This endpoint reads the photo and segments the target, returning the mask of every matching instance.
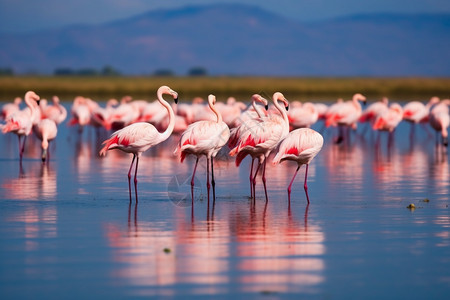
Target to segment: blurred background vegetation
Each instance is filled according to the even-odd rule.
[[[0,100],[9,101],[15,97],[24,95],[26,91],[33,90],[42,97],[49,98],[54,95],[58,95],[64,100],[70,100],[79,95],[101,100],[129,95],[135,98],[153,100],[158,87],[162,85],[168,85],[179,92],[181,98],[187,100],[198,96],[206,98],[208,94],[213,93],[222,101],[231,95],[241,100],[250,99],[252,94],[259,93],[269,98],[276,91],[282,91],[288,99],[297,100],[312,100],[316,99],[334,101],[338,98],[350,99],[353,94],[358,92],[373,98],[385,97],[404,100],[426,100],[434,95],[443,98],[450,98],[450,78],[428,78],[412,77],[402,78],[394,77],[390,78],[370,77],[319,77],[313,78],[305,77],[209,76],[207,70],[200,66],[191,68],[186,75],[180,76],[168,69],[155,71],[151,74],[140,76],[125,76],[111,66],[105,66],[101,70],[60,68],[55,70],[52,76],[31,73],[24,75],[15,75],[11,69],[7,68],[0,69]]]

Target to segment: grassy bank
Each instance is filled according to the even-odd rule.
[[[168,85],[179,92],[182,99],[187,99],[197,96],[205,97],[210,93],[216,94],[220,98],[231,96],[249,98],[254,93],[261,93],[269,97],[276,91],[281,91],[290,99],[326,98],[324,99],[350,98],[354,93],[359,92],[373,98],[384,96],[392,98],[415,99],[424,99],[434,96],[446,98],[450,97],[450,78],[339,78],[253,77],[83,77],[26,76],[14,76],[10,77],[0,77],[0,99],[8,101],[17,96],[23,96],[27,90],[33,90],[43,97],[47,98],[57,94],[63,99],[71,99],[75,96],[82,95],[96,99],[119,98],[126,94],[137,98],[154,99],[157,88],[163,84]]]

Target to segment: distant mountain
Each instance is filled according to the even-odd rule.
[[[369,14],[309,23],[296,22],[253,6],[234,4],[218,4],[205,6],[191,6],[179,9],[153,11],[130,18],[100,25],[80,25],[26,34],[0,34],[0,68],[12,67],[17,74],[33,70],[50,74],[57,68],[69,68],[78,69],[90,67],[100,69],[107,64],[126,74],[150,74],[160,69],[172,70],[175,74],[184,75],[191,67],[202,67],[213,75],[336,76],[450,76],[450,14],[432,15]]]

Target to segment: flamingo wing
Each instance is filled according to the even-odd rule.
[[[103,142],[105,146],[100,150],[100,155],[105,155],[106,151],[110,149],[120,148],[123,151],[132,153],[136,152],[142,152],[146,150],[159,142],[159,133],[154,126],[148,123],[144,122],[139,122],[130,125],[119,130],[112,134],[111,137]]]

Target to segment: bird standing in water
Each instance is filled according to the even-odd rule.
[[[174,113],[170,104],[162,98],[164,94],[172,95],[176,104],[178,100],[178,93],[167,86],[161,86],[157,92],[158,101],[167,109],[169,116],[169,124],[166,130],[161,133],[151,124],[144,122],[140,122],[129,125],[113,133],[110,138],[103,142],[104,146],[99,152],[101,156],[106,155],[106,150],[118,149],[124,152],[133,154],[132,161],[128,173],[128,177],[130,200],[131,202],[131,173],[134,162],[136,159],[134,181],[136,201],[138,200],[137,195],[137,174],[139,159],[142,153],[154,146],[166,140],[171,134],[174,128],[175,122]]]
[[[308,192],[307,179],[309,164],[322,148],[323,144],[323,136],[314,130],[307,128],[301,128],[290,132],[286,138],[281,142],[277,153],[273,160],[273,164],[277,164],[285,160],[291,160],[297,162],[298,166],[288,187],[288,198],[290,203],[291,186],[301,166],[304,164],[306,165],[304,188],[308,204],[310,203]]]
[[[199,159],[202,155],[206,156],[207,162],[207,179],[208,201],[209,199],[209,193],[211,184],[213,188],[213,198],[215,201],[215,184],[213,162],[214,158],[222,147],[228,142],[230,135],[230,131],[226,123],[222,119],[220,112],[215,108],[216,98],[214,95],[208,95],[208,101],[209,107],[216,116],[216,120],[203,120],[192,123],[188,127],[182,134],[175,152],[180,155],[181,162],[183,162],[186,156],[190,154],[197,156],[191,181],[191,188],[192,202],[193,200],[193,191],[195,174]],[[209,166],[211,163],[211,183],[209,179]]]

